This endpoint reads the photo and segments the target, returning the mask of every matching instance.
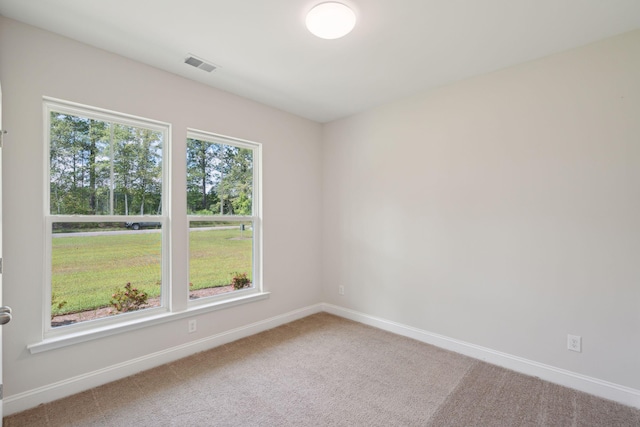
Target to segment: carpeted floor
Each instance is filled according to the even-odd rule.
[[[415,341],[327,314],[320,313],[280,327],[51,403],[5,418],[3,426],[357,426],[640,426],[640,410],[618,404],[510,371]]]

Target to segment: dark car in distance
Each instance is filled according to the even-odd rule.
[[[138,230],[144,228],[160,228],[162,223],[158,222],[126,222],[125,225],[126,227],[134,230]]]

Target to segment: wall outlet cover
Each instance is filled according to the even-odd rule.
[[[581,352],[581,336],[574,335],[568,334],[567,339],[567,346],[568,350],[574,351],[577,352]]]

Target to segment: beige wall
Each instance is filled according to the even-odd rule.
[[[325,301],[348,309],[640,390],[640,261],[640,78],[640,31],[551,57],[459,83],[323,126],[79,43],[0,17],[0,80],[2,84],[4,127],[10,130],[4,150],[4,302],[14,308],[15,320],[4,328],[4,397],[34,392],[111,367]],[[43,172],[42,95],[50,96],[172,123],[174,159],[184,158],[187,126],[264,143],[264,283],[272,296],[267,300],[199,316],[197,336],[187,335],[185,319],[31,356],[26,347],[41,339],[43,284]],[[566,333],[583,336],[583,354],[566,351]],[[186,259],[173,267],[175,286],[185,288]],[[184,165],[176,160],[172,176],[178,186],[184,181]],[[173,235],[173,251],[186,251],[186,235]],[[185,221],[182,201],[173,199],[175,221]],[[337,295],[339,285],[345,286],[346,295]]]
[[[4,303],[13,307],[15,319],[4,328],[4,372],[5,398],[201,339],[317,303],[320,299],[320,149],[321,125],[76,42],[0,17],[0,77],[2,85],[4,127],[9,130],[3,152],[4,212]],[[40,341],[42,326],[44,228],[43,223],[43,122],[42,99],[45,95],[171,123],[174,165],[172,177],[176,187],[185,185],[185,142],[187,126],[263,143],[264,223],[264,286],[271,294],[269,299],[198,316],[198,332],[188,336],[186,319],[34,355],[30,354],[26,346]],[[186,256],[173,265],[174,285],[186,293]],[[184,197],[173,199],[174,224],[186,224]],[[185,234],[173,233],[173,253],[186,253],[187,243]]]
[[[640,30],[612,39],[449,86],[326,125],[323,138],[324,301],[357,311],[488,348],[640,390],[640,142]],[[583,336],[583,353],[568,352],[566,345],[567,333]],[[338,295],[338,285],[345,286],[345,296]]]

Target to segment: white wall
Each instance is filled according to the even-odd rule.
[[[323,175],[324,301],[349,309],[635,389],[640,389],[640,168],[640,30],[613,39],[462,82],[326,125],[323,138]],[[583,353],[569,352],[566,347],[567,333],[583,336]],[[338,295],[338,285],[345,285],[345,296]]]
[[[11,20],[0,17],[0,79],[2,83],[4,127],[9,130],[3,152],[4,212],[4,303],[14,308],[14,320],[4,328],[4,396],[10,401],[12,396],[112,366],[319,303],[321,294],[320,273],[321,125],[306,120]],[[186,319],[34,355],[30,354],[26,347],[41,340],[42,325],[44,228],[43,223],[43,126],[42,99],[44,95],[167,122],[173,125],[173,178],[176,185],[185,185],[185,130],[190,127],[263,143],[264,278],[265,290],[272,292],[269,299],[198,316],[198,332],[188,336]],[[174,279],[184,278],[175,285],[186,291],[186,257],[174,266]],[[186,224],[184,201],[173,199],[174,220]],[[173,250],[179,253],[187,250],[187,236],[174,234]]]
[[[4,328],[4,397],[21,395],[227,331],[325,301],[332,304],[640,390],[640,225],[640,31],[446,87],[323,126],[172,75],[97,49],[0,17],[0,79],[2,83],[4,127],[10,131],[4,150],[4,302],[14,308],[15,320]],[[272,296],[267,300],[199,316],[197,335],[186,335],[186,319],[32,356],[25,347],[41,339],[44,236],[42,222],[43,178],[42,95],[50,96],[173,123],[173,157],[183,159],[186,127],[192,127],[264,143],[264,283]],[[584,351],[579,354],[566,351],[566,333],[582,335]],[[186,236],[175,236],[173,243],[175,251],[187,250]],[[184,180],[184,167],[178,160],[172,174],[177,183]],[[174,199],[174,215],[184,220],[184,205]],[[177,263],[173,277],[181,277],[187,265]],[[338,296],[338,285],[345,285],[346,295]]]

